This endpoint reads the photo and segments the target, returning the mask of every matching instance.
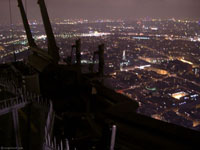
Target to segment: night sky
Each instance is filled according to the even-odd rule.
[[[143,17],[160,18],[173,18],[171,17],[179,18],[183,18],[200,19],[200,0],[46,0],[47,5],[49,13],[51,18],[57,18],[55,17],[64,18],[84,18],[89,19],[106,18],[110,18],[135,19]],[[37,0],[27,0],[28,15],[29,19],[41,19],[40,14],[39,8],[37,4]],[[9,17],[8,0],[0,0],[0,23],[9,23]],[[13,17],[14,22],[21,21],[17,4],[17,0],[11,0],[12,5]]]

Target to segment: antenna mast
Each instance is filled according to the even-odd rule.
[[[34,39],[33,39],[30,27],[28,21],[24,8],[22,1],[23,0],[18,0],[18,7],[20,8],[21,16],[23,21],[24,27],[25,28],[28,41],[30,47],[37,48],[37,45],[35,43]]]
[[[59,59],[60,59],[59,54],[59,48],[57,47],[55,39],[52,28],[49,18],[47,10],[45,3],[45,1],[43,0],[38,0],[38,3],[40,7],[41,12],[44,25],[46,34],[47,35],[48,45],[48,54],[53,58],[54,62],[54,63],[58,63]]]

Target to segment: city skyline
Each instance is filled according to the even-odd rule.
[[[116,18],[129,19],[135,19],[147,17],[154,18],[178,18],[183,19],[181,18],[194,19],[200,19],[199,9],[200,5],[200,1],[196,0],[153,0],[149,1],[145,0],[114,0],[116,1],[110,0],[83,0],[85,1],[77,0],[70,0],[66,1],[64,0],[56,1],[50,0],[46,0],[48,10],[51,18],[66,18],[64,19],[70,18],[74,19],[75,18],[84,18],[88,19],[109,18],[118,19]],[[37,4],[37,0],[32,1],[28,0],[27,1],[28,18],[32,20],[32,19],[41,20],[40,10]],[[5,15],[0,15],[0,23],[5,24],[10,22],[9,13],[9,9],[8,0],[0,0],[0,13]],[[21,22],[21,19],[17,5],[17,0],[10,0],[11,4],[13,23]]]
[[[79,19],[72,20],[52,20],[52,25],[54,29],[55,37],[59,48],[60,60],[62,64],[68,63],[66,58],[72,57],[71,64],[75,63],[74,55],[72,56],[71,47],[75,40],[80,38],[82,43],[81,50],[81,64],[86,65],[93,63],[94,52],[98,49],[98,44],[105,43],[105,74],[111,76],[106,80],[105,85],[114,90],[118,93],[123,94],[138,102],[139,106],[137,112],[150,117],[196,130],[200,131],[200,121],[199,117],[200,103],[200,83],[199,79],[200,73],[200,56],[199,52],[200,46],[200,27],[196,21],[178,20],[158,20],[154,19],[147,21],[146,19],[138,21],[108,20],[101,20],[91,21]],[[10,26],[2,26],[1,32],[0,49],[1,63],[4,64],[15,60],[20,63],[27,59],[30,53],[23,26],[13,25],[14,33],[14,37],[10,36]],[[37,45],[46,51],[47,48],[47,37],[44,32],[42,24],[35,22],[31,24],[33,36]],[[84,69],[84,74],[91,70]],[[93,70],[97,72],[97,65]]]

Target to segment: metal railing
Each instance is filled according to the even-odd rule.
[[[58,143],[55,137],[54,138],[50,138],[52,137],[52,132],[54,121],[54,114],[52,101],[50,101],[49,111],[48,114],[45,127],[45,138],[43,146],[43,150],[69,150],[69,141],[66,139],[64,143],[62,140],[59,142]]]

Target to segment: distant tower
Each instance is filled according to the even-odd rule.
[[[123,53],[123,60],[126,60],[126,50],[124,50]]]

